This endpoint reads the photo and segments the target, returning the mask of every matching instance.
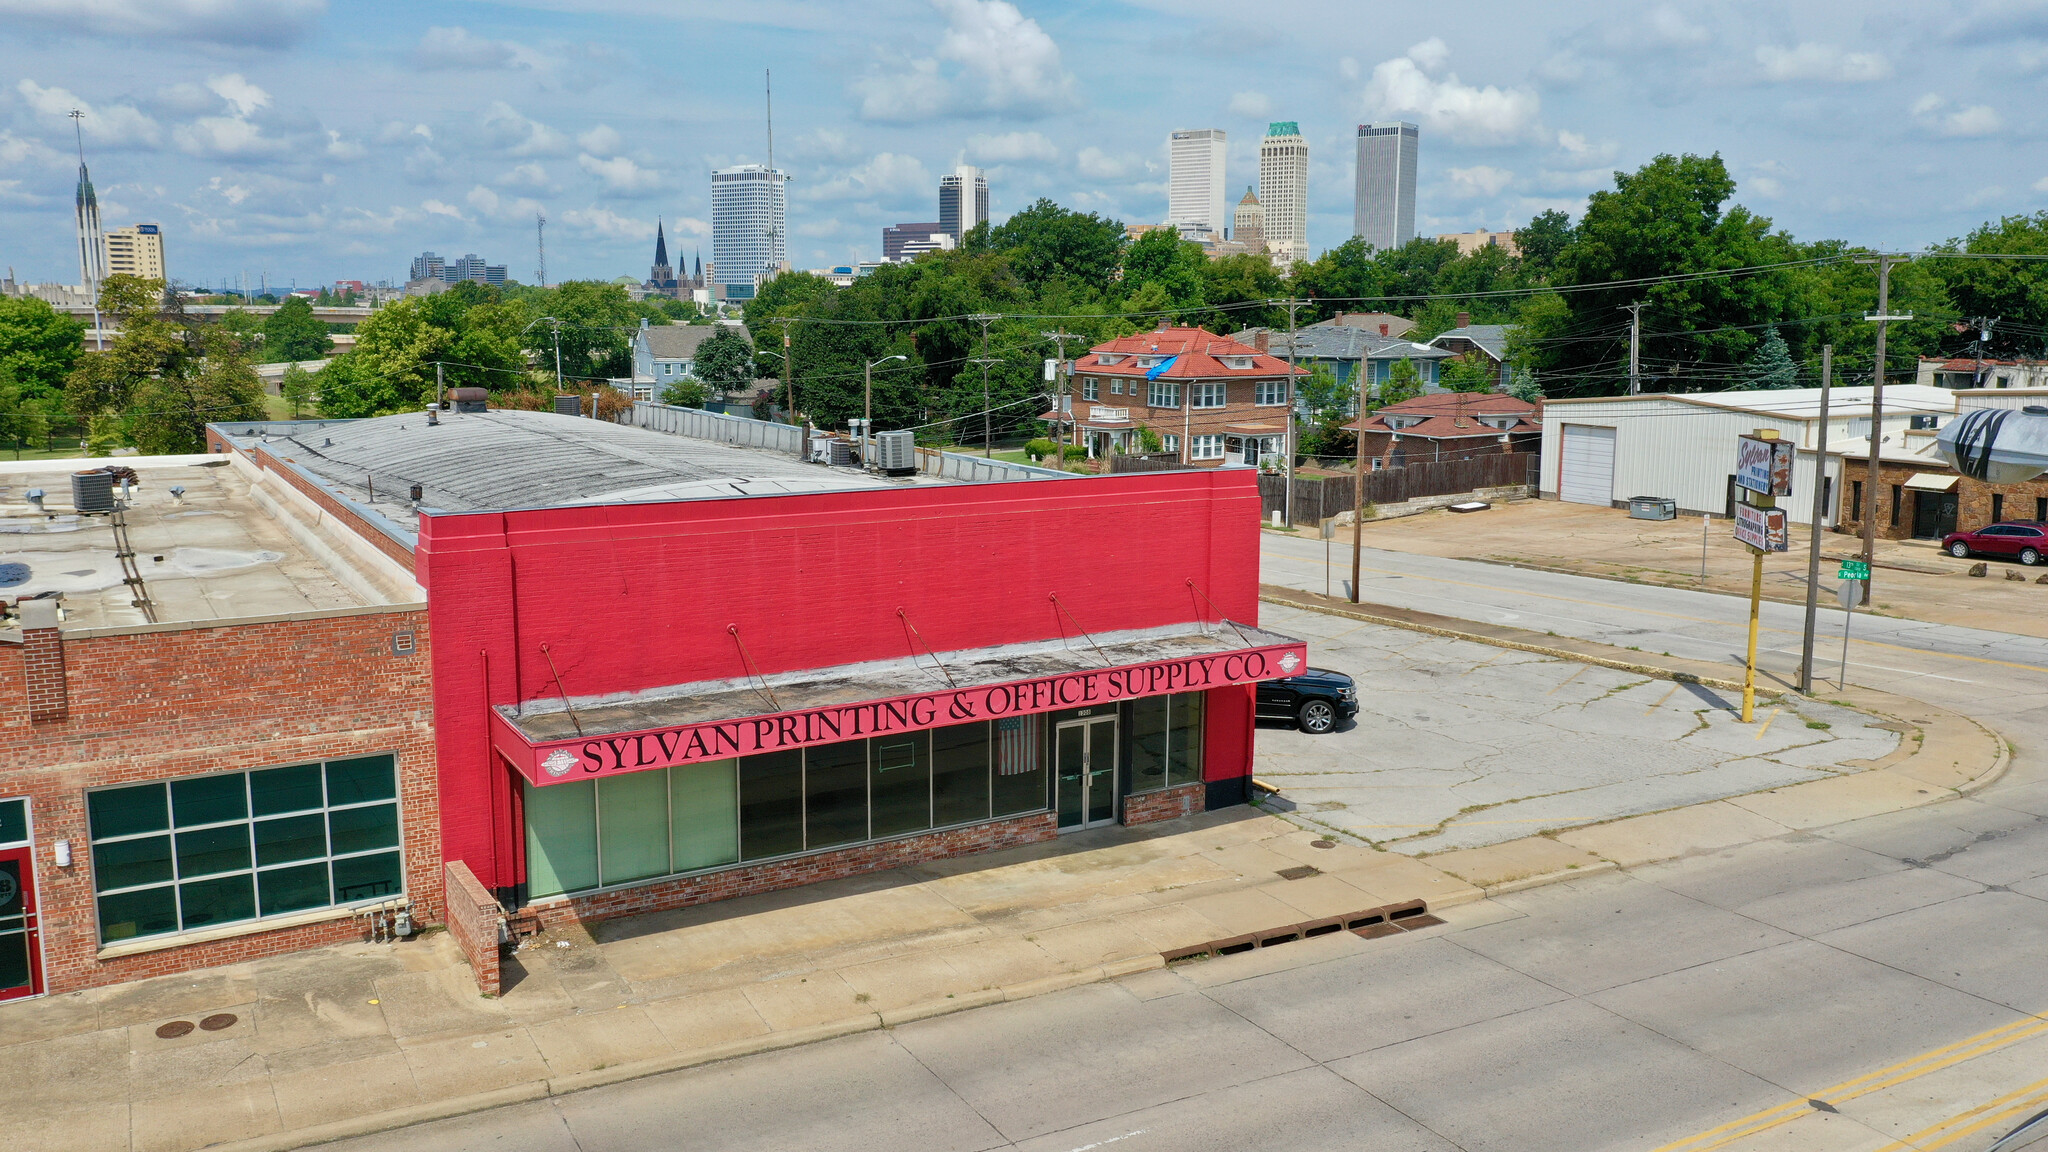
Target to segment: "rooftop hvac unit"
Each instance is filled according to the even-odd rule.
[[[854,464],[856,457],[855,445],[849,441],[841,439],[829,440],[830,463],[834,466],[850,466]]]
[[[73,473],[71,477],[73,504],[76,511],[82,514],[111,513],[114,509],[114,474],[105,470],[91,470]]]
[[[874,435],[876,466],[887,475],[907,475],[916,472],[914,433],[910,431],[891,431]]]
[[[557,395],[554,400],[554,412],[559,415],[572,416],[581,416],[583,397],[579,395]]]

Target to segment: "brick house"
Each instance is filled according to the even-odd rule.
[[[1507,360],[1507,340],[1513,326],[1494,324],[1473,325],[1469,313],[1459,312],[1456,318],[1456,326],[1432,339],[1429,344],[1458,356],[1476,356],[1491,366],[1500,388],[1509,385],[1512,372]]]
[[[1173,327],[1163,323],[1157,329],[1116,339],[1092,348],[1074,362],[1073,418],[1077,437],[1091,456],[1138,449],[1145,429],[1158,435],[1163,451],[1175,453],[1184,464],[1215,465],[1231,462],[1255,465],[1285,453],[1289,409],[1288,362],[1258,347],[1196,327]],[[1309,375],[1305,367],[1291,370],[1297,378]]]
[[[1958,473],[1933,449],[1933,432],[1908,433],[1904,445],[1880,447],[1877,536],[1888,539],[1937,539],[1951,532],[1976,530],[2004,520],[2048,520],[2048,476],[2016,484],[1993,485]],[[1837,531],[1861,534],[1867,477],[1867,440],[1858,439],[1843,445],[1843,474],[1848,479],[1846,499],[1839,511]]]
[[[1541,405],[1504,394],[1444,392],[1416,397],[1383,407],[1361,421],[1342,426],[1363,436],[1365,458],[1373,468],[1540,449],[1541,432]]]

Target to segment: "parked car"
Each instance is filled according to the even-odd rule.
[[[2006,521],[1972,532],[1956,532],[1943,537],[1942,548],[1956,558],[1967,558],[1974,555],[2012,557],[2027,565],[2040,564],[2048,553],[2048,525],[2040,521]]]
[[[1258,683],[1255,714],[1260,718],[1292,720],[1301,731],[1313,734],[1327,733],[1356,715],[1358,708],[1355,684],[1350,676],[1336,671],[1310,668],[1295,676]]]

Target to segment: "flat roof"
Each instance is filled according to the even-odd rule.
[[[717,498],[791,492],[839,491],[951,482],[922,474],[904,478],[876,477],[857,469],[806,463],[791,455],[581,417],[517,410],[494,410],[478,413],[443,413],[431,427],[423,411],[356,420],[244,425],[254,435],[238,435],[235,423],[217,425],[244,447],[260,444],[273,456],[292,462],[402,526],[416,529],[418,517],[409,496],[411,485],[422,487],[421,506],[437,511],[458,512],[601,503]]]
[[[1699,393],[1656,393],[1631,396],[1585,397],[1545,400],[1545,407],[1605,403],[1678,402],[1805,420],[1818,418],[1821,388],[1736,390]],[[1923,385],[1887,384],[1883,403],[1887,413],[1954,413],[1957,409],[1955,390]],[[1869,416],[1873,390],[1872,386],[1837,386],[1829,389],[1829,419]]]
[[[356,591],[362,579],[345,580],[293,536],[251,494],[248,476],[221,456],[176,463],[136,462],[140,483],[132,489],[125,516],[127,534],[151,613],[135,605],[108,515],[79,514],[72,503],[71,473],[107,464],[136,466],[127,460],[0,461],[0,598],[12,601],[49,592],[60,592],[67,629],[208,621],[351,608],[377,603]],[[40,513],[27,497],[36,488],[44,493]]]

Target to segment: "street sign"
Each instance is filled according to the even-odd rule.
[[[1740,487],[1764,496],[1782,497],[1792,495],[1793,442],[1788,440],[1766,440],[1748,434],[1738,437],[1735,482]]]
[[[1839,584],[1837,590],[1838,600],[1844,611],[1852,611],[1862,600],[1863,580],[1845,577]]]
[[[1850,559],[1841,561],[1841,565],[1837,575],[1839,580],[1852,581],[1864,581],[1870,578],[1870,567],[1868,562]]]
[[[1766,509],[1747,504],[1737,503],[1734,536],[1739,541],[1764,552],[1787,552],[1789,548],[1786,513],[1781,509]]]

